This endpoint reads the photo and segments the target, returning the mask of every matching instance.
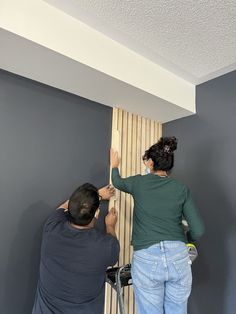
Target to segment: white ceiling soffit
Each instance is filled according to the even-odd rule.
[[[116,106],[135,113],[163,122],[169,121],[195,113],[195,86],[187,81],[168,71],[153,62],[122,45],[58,9],[41,0],[23,0],[19,1],[9,0],[0,0],[0,39],[1,43],[0,56],[0,67],[11,72],[27,77],[109,106]]]
[[[161,122],[165,122],[193,114],[190,111],[182,108],[125,83],[93,69],[72,59],[66,57],[56,52],[34,43],[19,36],[0,29],[0,35],[2,46],[0,50],[0,68],[43,83],[83,97],[111,107],[119,107],[126,110]]]
[[[108,36],[156,63],[170,71],[194,84],[199,84],[208,80],[232,71],[236,69],[236,0],[205,0],[201,1],[191,0],[168,0],[170,1],[156,0],[142,1],[136,0],[45,0],[49,3],[100,31]]]

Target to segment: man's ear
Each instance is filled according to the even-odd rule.
[[[98,208],[95,213],[94,217],[97,219],[98,219],[100,213],[100,209]]]

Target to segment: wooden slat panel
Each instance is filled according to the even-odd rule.
[[[144,174],[145,167],[142,160],[142,157],[146,149],[158,141],[161,135],[162,126],[158,122],[136,115],[126,112],[120,109],[115,108],[113,109],[112,132],[112,147],[118,151],[121,157],[120,170],[121,176],[124,177],[141,173]],[[120,266],[131,262],[133,250],[130,244],[132,228],[133,210],[133,200],[130,195],[124,193],[116,190],[116,198],[110,201],[109,209],[113,206],[117,208],[119,217],[116,229],[117,235],[120,242],[120,255],[118,265]],[[106,286],[105,309],[104,314],[119,314],[116,292],[108,285]],[[124,301],[126,310],[126,314],[133,314],[137,313],[134,298],[132,286],[124,288]]]

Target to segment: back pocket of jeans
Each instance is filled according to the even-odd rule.
[[[154,276],[158,266],[156,261],[146,259],[139,256],[134,256],[132,262],[132,269],[131,267],[132,273],[132,280],[134,284],[138,287],[147,289],[152,289],[155,283],[154,280]]]
[[[191,261],[188,255],[185,257],[179,260],[176,260],[172,262],[175,269],[178,275],[178,278],[181,284],[184,285],[191,285],[192,283],[192,278]]]

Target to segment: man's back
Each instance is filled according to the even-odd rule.
[[[105,272],[107,267],[116,263],[119,252],[119,244],[116,238],[108,234],[103,234],[94,228],[77,229],[69,224],[67,214],[61,209],[59,209],[50,216],[46,223],[44,228],[41,252],[40,274],[33,314],[61,313],[66,314],[82,313],[84,314],[103,313]]]

